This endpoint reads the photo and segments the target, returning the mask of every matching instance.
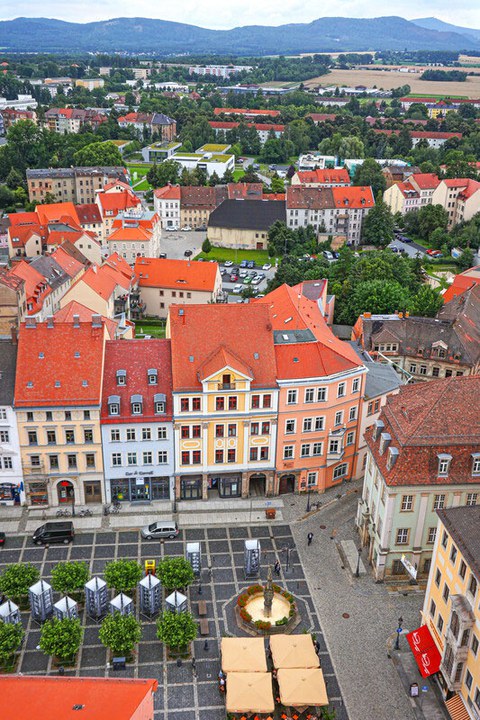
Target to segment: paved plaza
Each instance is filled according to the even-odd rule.
[[[294,538],[288,523],[243,527],[213,527],[183,530],[175,541],[142,541],[138,531],[106,532],[101,530],[78,532],[71,546],[34,547],[29,536],[9,537],[7,547],[0,552],[0,572],[11,562],[30,562],[37,566],[43,580],[50,581],[52,569],[58,561],[84,561],[89,564],[91,575],[102,575],[106,561],[114,559],[134,559],[143,564],[146,558],[161,559],[168,556],[185,555],[185,541],[199,541],[201,545],[203,569],[200,588],[198,583],[189,589],[189,605],[194,617],[198,617],[198,600],[206,600],[209,635],[194,641],[195,673],[190,660],[184,660],[179,667],[175,661],[166,661],[163,645],[156,638],[155,622],[140,615],[143,633],[135,660],[125,671],[114,672],[109,668],[107,651],[100,643],[98,637],[99,625],[82,613],[85,635],[76,666],[65,673],[80,676],[150,677],[158,679],[159,687],[155,699],[155,720],[224,720],[226,716],[224,698],[218,691],[217,677],[220,669],[219,639],[228,632],[241,634],[231,621],[231,599],[252,582],[244,580],[244,539],[259,538],[262,550],[261,579],[266,580],[268,566],[279,560],[282,567],[279,583],[298,597],[302,620],[295,632],[314,632],[320,644],[320,659],[332,708],[336,710],[336,720],[348,720],[338,683],[309,587],[299,560]],[[22,620],[27,631],[17,671],[27,674],[57,673],[50,659],[37,649],[41,628],[31,620],[29,613],[22,613]]]

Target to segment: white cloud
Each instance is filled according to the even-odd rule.
[[[381,0],[374,0],[368,4],[359,0],[344,0],[339,4],[320,5],[317,0],[285,0],[281,3],[276,0],[264,0],[261,4],[256,0],[243,0],[241,4],[233,0],[179,0],[175,3],[154,3],[150,0],[103,0],[102,4],[95,0],[84,0],[80,3],[66,3],[62,0],[3,0],[0,6],[0,16],[5,19],[22,16],[29,17],[49,17],[78,22],[85,22],[122,16],[153,17],[212,28],[224,29],[242,25],[277,25],[286,23],[309,22],[323,16],[370,17],[395,14],[408,18],[434,16],[445,21],[469,27],[480,28],[480,6],[477,0],[464,0],[460,9],[452,4],[450,0],[402,0],[390,11]]]

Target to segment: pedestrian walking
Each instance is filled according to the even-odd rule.
[[[280,562],[277,560],[274,565],[274,571],[275,575],[279,576],[280,575],[281,565],[280,567]]]
[[[313,533],[311,532],[309,532],[307,536],[307,542],[308,546],[310,546],[313,540]]]

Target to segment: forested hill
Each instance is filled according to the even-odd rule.
[[[421,27],[402,18],[394,16],[368,19],[321,18],[310,23],[275,26],[248,26],[225,30],[212,30],[185,24],[145,18],[118,18],[105,21],[81,24],[43,18],[20,18],[0,22],[0,48],[9,51],[63,52],[108,51],[154,52],[159,55],[182,53],[216,53],[242,55],[282,54],[304,52],[382,50],[459,50],[480,49],[480,40],[453,32],[445,32]]]

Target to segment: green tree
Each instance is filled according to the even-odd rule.
[[[202,252],[206,253],[204,254],[208,254],[211,252],[212,248],[211,242],[210,242],[208,238],[205,238],[202,245]]]
[[[435,317],[437,313],[443,304],[442,298],[436,290],[425,284],[420,289],[417,294],[412,297],[408,304],[408,310],[411,315],[427,317]]]
[[[446,230],[448,223],[448,213],[441,205],[437,204],[438,205],[426,205],[418,211],[418,218],[419,234],[421,238],[428,240],[431,233],[438,228],[444,231]]]
[[[388,281],[383,279],[378,279],[361,283],[353,290],[350,305],[352,325],[359,316],[366,311],[377,314],[392,313],[396,311],[404,311],[407,307],[409,299],[409,291],[397,282]]]
[[[191,565],[185,558],[179,557],[171,557],[165,559],[159,563],[157,570],[157,574],[163,586],[168,590],[172,590],[185,588],[194,582],[194,574]]]
[[[173,184],[177,183],[179,176],[180,166],[175,160],[166,160],[163,162],[152,166],[146,176],[147,181],[155,188],[167,186],[169,183]]]
[[[126,656],[130,655],[136,643],[140,641],[142,634],[141,625],[133,615],[121,615],[118,611],[113,614],[107,615],[102,622],[99,633],[100,640],[104,646],[110,648],[114,655],[119,655]]]
[[[19,648],[22,642],[24,635],[24,630],[21,623],[13,624],[7,624],[0,620],[0,665],[7,666],[11,664],[14,654]]]
[[[440,249],[448,240],[448,235],[445,229],[440,227],[438,227],[432,231],[429,236],[429,242],[432,247],[436,249]]]
[[[362,229],[362,240],[365,244],[369,244],[386,247],[394,239],[394,219],[389,207],[379,195],[376,204],[368,213],[363,222]]]
[[[197,625],[192,615],[188,612],[182,613],[175,613],[168,611],[163,611],[157,620],[157,637],[169,648],[176,650],[185,650],[190,642],[191,642],[197,637]]]
[[[474,254],[473,250],[469,248],[465,248],[465,249],[460,256],[457,261],[458,266],[461,271],[471,268],[474,264]]]
[[[275,175],[272,179],[271,183],[270,190],[273,193],[283,193],[285,192],[285,188],[283,179]]]
[[[94,142],[87,145],[74,153],[73,158],[75,164],[79,166],[122,166],[124,162],[118,148],[113,142],[108,141],[106,142]]]
[[[28,563],[26,564],[19,563],[8,565],[0,576],[0,591],[8,597],[12,599],[19,598],[26,596],[30,587],[38,581],[40,577],[39,570],[33,565]]]
[[[54,618],[45,622],[42,627],[39,644],[41,649],[44,654],[54,656],[63,661],[72,661],[80,646],[83,638],[83,630],[79,619],[69,619],[71,618],[60,619]]]
[[[372,158],[366,158],[362,165],[359,166],[356,170],[354,178],[354,185],[359,186],[371,186],[374,197],[377,197],[379,193],[383,194],[386,188],[386,180],[380,165]]]
[[[78,595],[83,589],[85,584],[88,580],[89,576],[89,569],[87,563],[75,561],[77,562],[65,562],[57,564],[52,571],[52,587],[57,591],[67,595]]]
[[[116,593],[127,592],[134,590],[143,576],[143,571],[141,567],[136,561],[132,560],[120,559],[122,560],[112,561],[106,564],[104,572],[105,581],[107,582],[108,587],[115,589]]]
[[[22,174],[16,169],[13,166],[7,176],[5,183],[9,189],[14,190],[19,187],[22,187],[24,182]]]

